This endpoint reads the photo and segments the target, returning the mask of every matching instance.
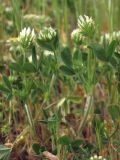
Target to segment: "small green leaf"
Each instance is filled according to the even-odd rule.
[[[120,116],[120,110],[119,106],[115,105],[110,105],[108,108],[108,110],[113,120],[114,121],[118,120]]]
[[[6,86],[9,90],[13,90],[12,89],[9,79],[8,80],[7,76],[3,75],[3,80]]]
[[[45,49],[50,50],[48,51],[53,51],[53,47],[51,43],[49,42],[45,42],[39,39],[37,41],[39,45]]]
[[[120,140],[114,140],[113,143],[115,145],[120,146]]]
[[[3,145],[0,145],[0,160],[9,160],[10,154],[12,150],[11,148],[8,148]]]
[[[103,61],[107,61],[106,52],[104,48],[100,45],[96,44],[92,44],[89,46],[88,47],[93,50],[94,54],[98,57],[97,58]]]
[[[11,94],[13,93],[9,93],[8,95],[7,93],[7,100],[11,100],[13,95]]]
[[[80,103],[81,101],[81,97],[79,96],[68,96],[67,99],[68,100],[71,102],[76,103]]]
[[[0,85],[0,91],[4,92],[5,93],[9,93],[10,92],[9,89],[6,88],[2,85]]]
[[[61,55],[61,57],[65,65],[70,66],[72,66],[72,57],[70,49],[67,47],[66,47],[62,50]]]
[[[71,140],[69,136],[65,135],[63,136],[58,139],[58,143],[64,145],[69,145],[71,142]]]
[[[33,46],[32,49],[32,60],[36,67],[37,63],[37,58],[35,46]]]
[[[80,66],[81,65],[83,53],[79,50],[76,50],[73,54],[73,64],[76,66]]]
[[[81,58],[81,54],[82,54],[80,50],[75,50],[73,58],[75,60],[80,60]]]
[[[73,146],[77,146],[75,147],[82,145],[80,144],[84,144],[84,141],[80,139],[78,139],[71,142],[72,147]]]
[[[40,144],[35,143],[35,144],[32,145],[32,148],[36,155],[40,155],[41,153],[45,151],[45,147],[40,145]]]
[[[31,64],[32,63],[26,62],[23,66],[22,70],[23,68],[23,72],[34,72],[35,71],[35,67]]]
[[[11,63],[10,66],[11,69],[17,71],[17,72],[21,72],[22,71],[22,67],[17,63]]]
[[[110,60],[114,52],[117,45],[117,41],[113,40],[109,45],[107,50],[107,54],[105,55],[107,55],[107,59]]]
[[[115,52],[115,56],[119,61],[120,59],[120,54],[117,52]]]
[[[75,74],[74,70],[71,68],[66,67],[68,66],[63,65],[61,67],[60,65],[60,70],[66,75],[67,75],[71,76]]]
[[[57,35],[56,36],[53,40],[53,45],[55,49],[58,47],[59,42],[58,31],[56,29]]]
[[[25,60],[23,55],[22,55],[17,59],[17,63],[21,66],[23,66],[23,64]]]
[[[110,64],[114,67],[116,68],[118,64],[119,63],[117,58],[113,56],[113,57],[110,58]]]
[[[117,152],[120,152],[120,146],[118,149],[117,147]]]

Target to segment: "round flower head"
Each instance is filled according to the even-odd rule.
[[[113,35],[109,33],[104,33],[100,38],[100,42],[103,43],[104,42],[108,44],[113,40],[112,36],[113,38]],[[115,35],[114,36],[115,38]]]
[[[58,36],[56,30],[52,29],[54,28],[48,27],[43,28],[45,29],[40,30],[37,41],[39,45],[40,45],[44,48],[50,51],[52,51],[57,47],[58,43]]]
[[[96,159],[99,157],[96,155],[95,154],[93,158]]]
[[[83,16],[79,16],[78,21],[78,26],[80,30],[81,33],[85,36],[91,38],[94,36],[95,32],[95,26],[94,22],[92,18],[85,15]]]
[[[46,50],[44,52],[45,57],[46,56],[54,56],[54,52]]]
[[[120,42],[120,31],[114,32],[116,31],[114,31],[111,36],[113,40],[118,40],[116,41]]]
[[[100,38],[100,43],[105,45],[109,45],[113,40],[115,40],[117,44],[115,50],[116,52],[120,53],[120,31],[115,32],[117,31],[114,31],[114,32],[110,34],[111,33],[104,33]]]
[[[79,45],[83,42],[84,38],[81,34],[80,30],[78,29],[77,29],[73,30],[73,32],[71,33],[71,37],[74,42],[74,43]]]
[[[35,38],[35,34],[34,29],[31,30],[29,26],[28,28],[26,28],[22,29],[22,30],[19,35],[18,39],[21,44],[24,48],[28,48],[33,42]]]
[[[57,34],[55,30],[53,28],[49,27],[45,27],[44,29],[39,32],[39,38],[38,39],[42,41],[49,41],[53,40],[56,36]]]
[[[105,38],[106,42],[110,43],[112,40],[116,40],[116,41],[120,42],[120,31],[115,32],[117,31],[114,31],[114,32],[110,34],[111,33],[104,33],[101,37],[100,41],[101,41],[102,43]]]
[[[99,156],[98,159],[101,160],[103,159],[102,156]]]

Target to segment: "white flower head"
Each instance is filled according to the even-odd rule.
[[[54,56],[54,52],[46,50],[44,52],[45,57],[46,56]]]
[[[110,43],[112,39],[111,40],[111,35],[109,33],[105,33],[101,35],[100,39],[100,43],[103,44],[104,43],[109,44]]]
[[[120,31],[115,32],[117,31],[115,31],[111,33],[104,33],[100,38],[100,43],[103,44],[110,44],[114,39],[118,44],[116,47],[116,52],[119,52],[120,54],[120,46],[119,48],[120,42]]]
[[[29,27],[27,28],[22,29],[18,37],[18,40],[24,48],[26,48],[30,46],[33,42],[35,38],[35,32],[33,28],[32,31],[30,27]]]
[[[74,30],[73,30],[71,34],[71,39],[75,42],[73,43],[80,44],[83,42],[84,38],[79,29],[78,28]]]
[[[110,35],[111,34],[107,33],[104,35],[106,40],[110,40]]]
[[[110,40],[116,40],[120,41],[120,31],[114,31],[114,32],[110,34],[111,33],[106,33],[103,35],[101,36],[105,36],[106,40],[112,41]]]
[[[31,54],[28,58],[29,62],[32,62],[33,60]],[[37,60],[39,60],[39,56],[37,55],[36,59],[37,57]]]
[[[96,155],[94,155],[94,159],[97,159],[99,157]]]
[[[50,41],[54,39],[56,37],[57,33],[52,27],[46,27],[42,30],[40,30],[39,34],[39,38],[38,39],[42,41]]]
[[[78,19],[78,26],[82,34],[87,37],[91,37],[90,38],[94,36],[95,32],[95,24],[92,18],[85,15],[83,16],[80,15]]]
[[[116,41],[120,42],[120,31],[116,31],[118,32],[114,31],[111,36],[112,38],[112,40],[118,40]]]
[[[101,156],[99,156],[98,159],[101,160],[104,158]]]
[[[93,155],[95,156],[90,157],[90,160],[105,160],[107,159],[101,156]]]

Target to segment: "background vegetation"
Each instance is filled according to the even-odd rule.
[[[56,160],[73,160],[87,160],[94,154],[105,157],[109,160],[120,160],[120,134],[119,136],[120,120],[119,116],[120,114],[120,88],[119,63],[120,65],[119,44],[116,51],[116,41],[112,41],[105,46],[101,48],[100,41],[101,34],[110,33],[111,36],[114,31],[119,31],[120,25],[120,0],[5,0],[0,2],[0,160],[5,160],[8,158],[16,160],[27,159],[31,160],[44,159],[46,158]],[[56,60],[51,56],[44,57],[43,54],[48,49],[38,46],[32,46],[31,50],[25,50],[26,55],[24,58],[20,55],[16,40],[20,32],[23,28],[28,26],[35,29],[37,33],[46,27],[51,26],[57,30],[59,38],[59,45],[53,50]],[[71,38],[71,32],[76,28],[79,15],[88,15],[94,19],[97,30],[95,36],[96,42],[91,44],[92,40],[87,41],[82,47],[75,46]],[[90,109],[87,114],[85,108],[88,102]],[[88,48],[90,48],[96,54],[94,56]],[[30,55],[32,55],[32,62],[29,61]],[[91,83],[91,75],[94,77]],[[36,58],[38,53],[39,60]],[[91,57],[88,57],[90,51]],[[79,56],[83,53],[82,58]]]

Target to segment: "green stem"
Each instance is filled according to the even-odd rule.
[[[12,112],[12,102],[10,100],[9,105],[10,110],[9,119],[9,125],[11,125]]]
[[[68,41],[68,15],[67,4],[67,0],[64,0],[63,6],[64,8],[64,24],[66,36],[66,37]]]
[[[80,126],[78,128],[78,133],[79,135],[78,136],[81,134],[82,130],[86,123],[88,118],[89,113],[90,113],[93,102],[93,97],[90,95],[88,95],[87,98],[84,112],[84,116],[81,123],[80,122]]]
[[[95,74],[96,63],[96,59],[92,51],[90,50],[89,54],[88,52],[87,66],[87,79],[88,77],[87,88],[85,85],[87,93],[91,93],[91,91],[93,87],[94,78]]]
[[[109,19],[110,33],[114,32],[113,31],[113,4],[112,0],[109,0],[108,3],[108,13]]]
[[[35,130],[33,121],[32,114],[30,109],[31,108],[27,106],[29,105],[25,104],[24,106],[28,120],[29,123],[32,130],[34,130],[35,133]]]
[[[46,4],[45,0],[42,0],[42,15],[45,15],[45,10]]]

